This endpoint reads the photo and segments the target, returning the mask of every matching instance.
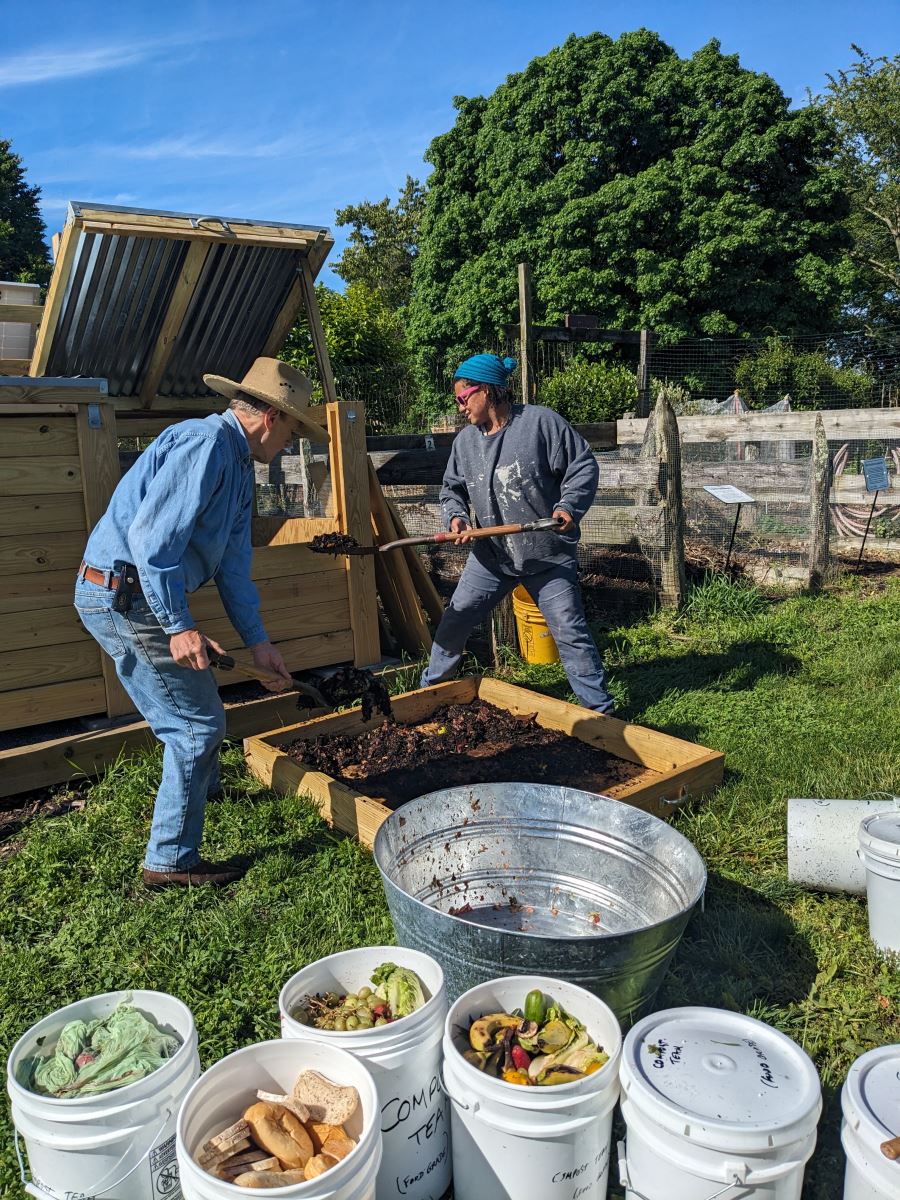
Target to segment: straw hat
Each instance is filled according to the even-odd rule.
[[[324,427],[311,420],[307,414],[313,384],[304,374],[282,361],[273,358],[259,357],[254,362],[240,383],[214,374],[203,374],[203,381],[212,390],[230,400],[238,398],[242,392],[296,418],[300,426],[301,435],[315,442],[329,441],[328,434]]]

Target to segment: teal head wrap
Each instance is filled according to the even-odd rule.
[[[465,379],[474,382],[491,384],[506,388],[509,375],[517,365],[517,360],[507,357],[501,360],[496,354],[481,353],[470,357],[460,364],[455,373],[454,379]]]

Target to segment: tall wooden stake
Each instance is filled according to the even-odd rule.
[[[662,551],[661,574],[662,603],[678,608],[683,602],[686,591],[686,578],[684,554],[684,517],[682,491],[681,448],[677,419],[670,403],[661,392],[651,418],[656,427],[656,448],[660,463],[660,485],[661,501],[664,511],[665,544]]]
[[[518,266],[518,273],[520,328],[520,366],[523,403],[533,403],[535,399],[535,392],[532,321],[532,281],[530,264],[522,262]]]
[[[811,591],[818,591],[824,581],[829,562],[829,496],[831,484],[831,464],[824,424],[821,413],[816,413],[812,450],[810,500],[810,528],[809,551],[808,586]]]
[[[647,329],[641,329],[640,336],[639,362],[637,377],[638,398],[636,411],[639,418],[648,417],[650,412],[650,363],[653,340],[652,330]]]

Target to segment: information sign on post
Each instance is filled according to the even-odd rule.
[[[736,505],[736,511],[724,567],[726,572],[730,563],[730,559],[738,525],[741,509],[744,504],[755,503],[755,499],[733,485],[704,485],[704,490],[722,502],[727,505]]]
[[[885,457],[862,460],[862,467],[867,491],[877,493],[883,490],[888,490],[890,486],[887,464]]]
[[[879,491],[886,490],[890,487],[886,458],[882,457],[863,460],[862,465],[866,488],[867,492],[874,493],[872,504],[868,517],[862,541],[855,570],[859,571],[868,534],[875,511]]]

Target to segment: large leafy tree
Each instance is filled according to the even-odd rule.
[[[556,321],[569,311],[596,313],[605,327],[652,328],[666,341],[689,335],[810,331],[826,328],[841,304],[845,203],[837,171],[828,165],[830,125],[815,105],[792,112],[787,99],[769,75],[747,71],[714,40],[685,61],[653,32],[640,30],[613,40],[602,34],[574,37],[509,78],[489,97],[455,98],[458,115],[453,129],[433,141],[426,156],[432,164],[415,268],[408,326],[426,378],[435,380],[460,353],[483,349],[517,313],[516,263],[529,260],[533,268],[537,319]]]
[[[338,226],[353,226],[345,250],[333,269],[348,284],[358,283],[380,291],[389,307],[399,310],[408,302],[411,287],[413,262],[415,257],[425,192],[418,180],[408,176],[395,205],[391,205],[388,196],[377,202],[366,201],[340,209],[335,215]]]
[[[826,91],[815,100],[833,122],[837,133],[836,161],[852,204],[847,226],[853,238],[852,256],[857,267],[852,309],[871,328],[899,323],[900,317],[900,56],[875,58],[853,45],[857,58],[849,70],[830,76]]]
[[[46,284],[50,277],[51,267],[48,249],[44,239],[45,227],[39,211],[40,189],[27,184],[21,158],[12,152],[10,140],[0,140],[0,279]]]

